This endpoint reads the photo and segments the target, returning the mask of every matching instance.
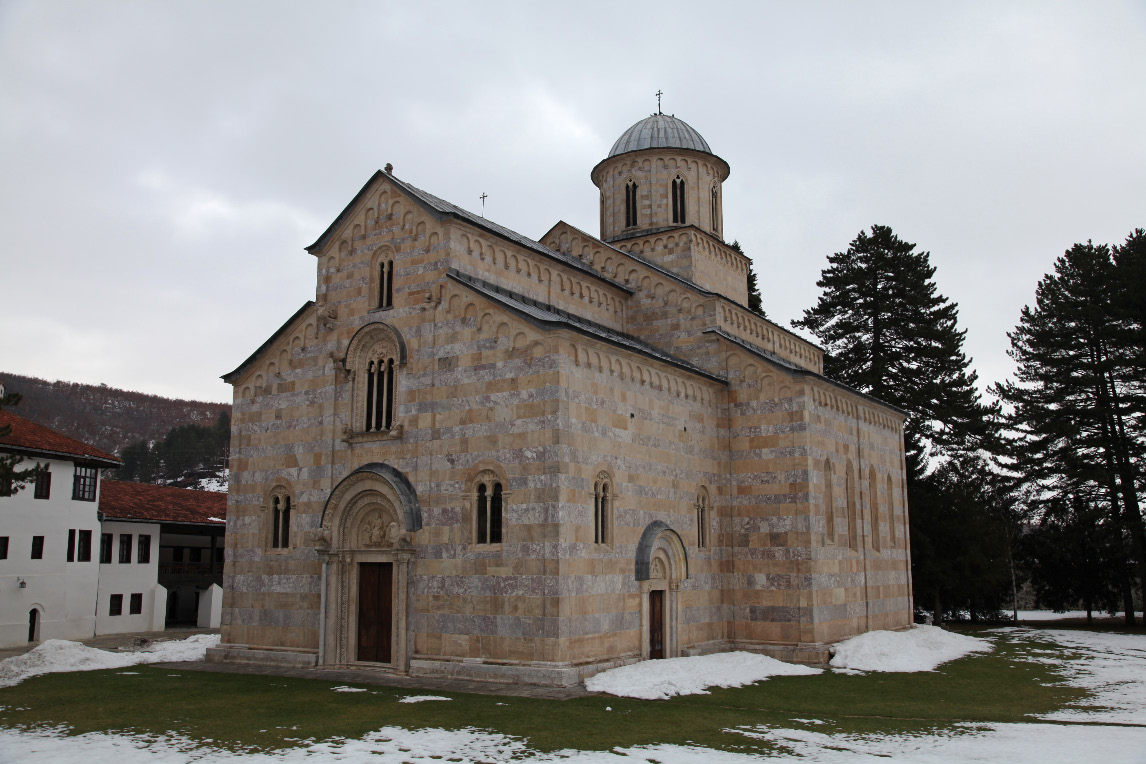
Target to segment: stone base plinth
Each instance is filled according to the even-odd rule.
[[[314,668],[317,664],[317,654],[284,650],[274,650],[251,648],[241,645],[221,644],[206,650],[206,662],[252,664],[274,666],[289,668]]]

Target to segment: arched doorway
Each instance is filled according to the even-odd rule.
[[[421,527],[421,514],[413,487],[403,474],[387,464],[371,463],[358,468],[334,488],[323,511],[320,552],[324,559],[323,574],[324,590],[319,665],[369,665],[404,672],[408,669],[407,611],[409,599],[410,569],[414,556],[414,535]]]
[[[678,636],[680,583],[688,577],[687,552],[679,535],[666,524],[656,520],[645,528],[637,548],[636,563],[636,578],[641,588],[641,658],[655,659],[679,656],[680,649]]]
[[[40,612],[38,608],[34,607],[29,611],[29,618],[28,635],[27,642],[32,643],[40,642]]]

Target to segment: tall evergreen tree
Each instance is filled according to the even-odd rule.
[[[768,318],[764,309],[763,310],[762,297],[759,288],[757,275],[751,262],[750,261],[747,275],[748,305],[748,309],[764,318]],[[739,254],[745,254],[737,239],[728,246]]]
[[[1119,285],[1119,269],[1107,245],[1077,244],[1055,262],[1055,272],[1044,277],[1037,287],[1035,308],[1024,307],[1017,328],[1008,335],[1012,345],[1010,353],[1018,365],[1015,381],[996,386],[997,395],[1013,408],[1008,418],[1015,470],[1037,485],[1047,500],[1065,500],[1070,496],[1098,494],[1109,511],[1111,523],[1130,539],[1138,561],[1140,579],[1146,583],[1146,538],[1139,496],[1142,488],[1139,470],[1146,447],[1142,435],[1143,397],[1135,325],[1118,296],[1127,292],[1126,284]],[[1122,252],[1127,269],[1132,252]],[[1133,611],[1129,608],[1126,619],[1133,621]]]
[[[874,225],[869,233],[861,231],[845,251],[833,254],[817,285],[823,290],[817,304],[792,325],[811,331],[826,348],[825,374],[905,410],[909,415],[905,430],[910,465],[916,476],[923,473],[928,446],[933,446],[941,453],[968,453],[976,449],[990,431],[987,408],[975,386],[976,376],[962,350],[965,333],[957,328],[957,305],[938,293],[928,251],[915,251],[915,244],[902,241],[888,226]]]

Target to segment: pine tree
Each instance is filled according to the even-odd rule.
[[[811,331],[826,348],[825,374],[909,412],[905,431],[910,465],[917,476],[924,472],[929,446],[947,454],[970,453],[980,446],[989,434],[992,409],[984,405],[976,388],[976,375],[962,349],[965,333],[957,328],[957,305],[938,293],[928,251],[915,251],[915,244],[901,241],[888,226],[874,225],[869,234],[861,231],[845,252],[833,254],[817,285],[823,290],[817,304],[792,325]]]
[[[762,299],[758,283],[758,278],[750,261],[747,275],[748,305],[749,310],[766,319],[768,318],[763,308]],[[728,246],[739,254],[745,254],[737,239]]]
[[[1138,498],[1142,486],[1138,471],[1146,448],[1142,431],[1143,385],[1136,327],[1122,296],[1143,286],[1119,284],[1120,269],[1107,245],[1076,244],[1055,262],[1055,272],[1044,277],[1037,287],[1035,308],[1024,307],[1018,327],[1008,335],[1012,345],[1010,353],[1018,365],[1015,381],[996,386],[996,394],[1013,408],[1008,418],[1011,434],[1010,449],[1016,471],[1038,486],[1045,500],[1064,500],[1072,494],[1097,495],[1110,514],[1110,522],[1132,542],[1141,581],[1146,582],[1146,534]],[[1132,253],[1124,246],[1121,264],[1129,270]],[[1138,249],[1138,240],[1133,235],[1126,246]],[[1133,621],[1133,609],[1127,608],[1127,621]]]

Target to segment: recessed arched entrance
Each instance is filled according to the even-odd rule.
[[[421,513],[413,487],[403,474],[387,464],[371,463],[358,468],[334,488],[323,511],[320,553],[324,556],[322,625],[319,658],[319,665],[369,665],[405,672],[409,664],[406,615],[409,601],[410,571],[415,552],[414,535],[421,527]]]
[[[679,622],[679,594],[681,582],[688,577],[687,552],[679,535],[666,524],[656,520],[646,527],[637,548],[635,574],[641,590],[641,654],[646,660],[679,656],[678,626]]]
[[[38,608],[34,607],[29,612],[29,621],[27,642],[32,643],[40,642],[40,612]]]

